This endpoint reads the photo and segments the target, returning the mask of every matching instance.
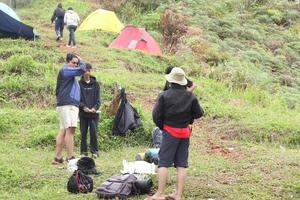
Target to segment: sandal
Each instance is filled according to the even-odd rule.
[[[157,197],[149,196],[145,199],[143,200],[166,200],[166,198],[164,197]]]
[[[64,161],[63,158],[58,159],[56,156],[52,162],[53,165],[63,164]]]

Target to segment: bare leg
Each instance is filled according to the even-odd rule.
[[[177,168],[177,175],[176,190],[175,194],[172,195],[172,197],[176,200],[181,200],[182,195],[184,190],[185,182],[187,173],[187,169],[186,168],[178,167]]]
[[[70,127],[66,129],[65,144],[66,144],[67,154],[67,158],[72,158],[70,157],[74,156],[73,150],[74,146],[74,141],[75,127]]]
[[[165,197],[165,191],[168,175],[168,169],[165,167],[160,167],[158,170],[158,188],[157,192],[151,197],[158,199],[164,199]]]
[[[61,157],[62,159],[62,152],[64,144],[65,135],[66,131],[65,129],[60,129],[58,134],[56,138],[56,158],[60,159]]]

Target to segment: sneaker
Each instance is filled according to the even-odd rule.
[[[81,153],[80,158],[83,157],[87,157],[88,155],[88,153]]]
[[[66,47],[70,48],[71,46],[70,45],[66,45]]]
[[[51,163],[54,165],[63,164],[64,161],[63,158],[58,159],[56,156],[53,161]]]
[[[56,41],[59,41],[60,40],[60,36],[57,36]]]
[[[93,158],[95,159],[99,157],[99,154],[97,153],[93,153],[92,155],[92,159]]]
[[[73,45],[75,46],[72,46],[72,48],[77,48],[77,45]]]

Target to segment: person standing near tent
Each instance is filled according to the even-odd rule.
[[[56,138],[56,155],[51,164],[59,164],[63,163],[62,152],[65,143],[67,152],[67,157],[66,162],[74,158],[74,154],[73,150],[74,146],[74,136],[78,118],[80,99],[80,87],[78,82],[75,78],[76,76],[80,76],[84,74],[86,70],[85,62],[81,61],[79,56],[71,53],[68,53],[66,57],[66,62],[58,73],[57,80],[56,90],[57,108],[60,120],[60,125],[59,132]]]
[[[163,131],[163,137],[159,152],[158,189],[154,195],[145,199],[148,200],[156,200],[171,199],[180,200],[183,194],[188,164],[188,159],[190,138],[192,130],[192,125],[195,119],[197,119],[203,116],[204,112],[197,99],[192,92],[187,91],[185,87],[187,83],[187,80],[184,71],[178,67],[174,67],[170,73],[166,75],[166,79],[171,85],[169,89],[159,94],[152,113],[154,123]],[[169,196],[165,197],[165,190],[168,174],[168,168],[172,166],[176,167],[177,171],[177,176],[176,189],[175,193]]]
[[[99,84],[94,76],[91,76],[91,71],[92,67],[88,62],[86,65],[86,71],[79,82],[80,86],[81,95],[80,106],[79,105],[80,110],[79,114],[80,120],[81,142],[80,152],[82,156],[88,156],[87,143],[87,132],[89,127],[90,135],[90,150],[93,158],[97,158],[99,156],[98,149],[97,134],[98,136],[98,127],[99,115],[98,110],[100,107],[100,88]]]
[[[65,14],[64,18],[64,22],[66,25],[69,31],[69,40],[67,45],[65,46],[70,47],[73,42],[73,48],[76,48],[75,33],[76,30],[80,21],[79,15],[74,11],[72,7],[69,7]]]
[[[51,20],[52,24],[55,20],[55,30],[57,37],[56,41],[61,40],[62,40],[63,36],[64,23],[64,19],[65,11],[63,8],[61,3],[58,3],[57,8],[55,9],[51,18]]]

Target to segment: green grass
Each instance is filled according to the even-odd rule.
[[[97,168],[104,173],[99,177],[94,177],[95,187],[111,175],[118,174],[122,168],[122,158],[132,161],[137,153],[147,150],[151,142],[151,133],[153,126],[151,111],[156,97],[164,84],[164,69],[169,65],[178,65],[183,67],[188,75],[198,85],[195,92],[206,112],[205,118],[195,125],[190,154],[190,167],[184,199],[296,199],[300,198],[299,171],[300,118],[299,65],[299,17],[295,14],[296,4],[274,1],[265,1],[261,4],[254,4],[246,0],[207,1],[185,0],[170,4],[163,0],[155,11],[151,6],[154,1],[140,3],[141,7],[133,6],[133,0],[117,9],[118,16],[124,22],[146,27],[157,40],[162,43],[161,27],[159,25],[159,14],[166,8],[172,8],[189,16],[189,24],[202,30],[200,35],[188,35],[182,39],[185,50],[173,55],[166,54],[161,57],[150,56],[140,52],[106,48],[117,35],[100,31],[76,32],[79,48],[75,51],[94,66],[93,73],[101,83],[103,104],[101,117],[99,143],[101,154],[97,161]],[[55,98],[54,93],[57,73],[64,61],[65,53],[58,48],[60,44],[55,42],[55,34],[50,19],[57,2],[48,0],[42,2],[38,0],[18,7],[17,12],[24,22],[35,27],[41,34],[41,40],[35,41],[0,39],[0,164],[0,199],[96,199],[95,194],[81,195],[72,195],[67,192],[66,185],[69,175],[65,166],[53,166],[49,164],[54,156],[54,140],[58,130],[58,118],[55,109]],[[141,115],[144,126],[128,137],[122,138],[111,136],[113,117],[108,115],[105,109],[111,99],[115,81],[125,87],[130,101],[138,110]],[[73,6],[83,19],[97,6],[91,1],[68,0],[63,2],[64,7]],[[166,192],[170,193],[174,189],[175,177],[170,176]],[[80,135],[77,129],[75,139],[75,151],[78,156]],[[285,28],[281,23],[287,18],[292,24]],[[138,196],[131,199],[144,199],[146,196]],[[66,32],[62,46],[67,40]],[[171,175],[175,175],[175,170],[171,169]],[[152,177],[157,188],[156,177]],[[235,150],[228,152],[229,147]]]

